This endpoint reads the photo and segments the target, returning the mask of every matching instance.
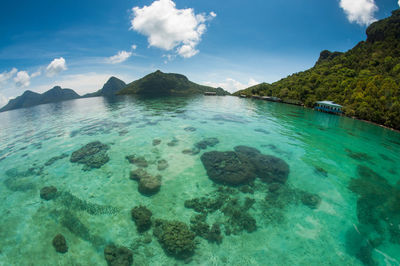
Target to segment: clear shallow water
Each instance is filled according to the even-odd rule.
[[[290,167],[285,196],[278,198],[279,204],[268,203],[268,185],[256,179],[253,187],[254,193],[245,193],[235,187],[231,197],[244,201],[246,196],[256,201],[247,212],[256,220],[257,230],[250,233],[244,231],[225,236],[225,226],[229,218],[220,210],[208,215],[207,224],[220,223],[223,234],[222,244],[211,243],[200,237],[196,237],[196,250],[189,265],[364,265],[374,261],[380,265],[399,265],[400,260],[399,213],[400,197],[367,206],[376,219],[369,218],[356,203],[360,197],[373,202],[375,192],[384,197],[397,194],[399,188],[400,134],[372,125],[351,119],[320,113],[294,106],[230,97],[202,97],[151,99],[123,98],[116,100],[100,98],[84,99],[0,113],[0,212],[0,265],[106,265],[103,253],[104,245],[111,243],[128,247],[133,251],[134,265],[181,265],[184,261],[167,256],[152,232],[139,234],[129,212],[132,208],[139,205],[147,206],[153,213],[153,218],[182,221],[190,226],[190,218],[197,214],[193,209],[185,208],[184,201],[205,196],[219,188],[208,176],[199,157],[206,151],[232,151],[235,146],[242,145],[256,148],[262,153],[283,159]],[[149,163],[148,173],[162,176],[161,190],[153,196],[144,196],[138,192],[138,183],[129,179],[129,172],[137,168],[124,158],[132,154],[144,156]],[[102,168],[83,171],[81,164],[71,163],[69,159],[72,152],[93,141],[100,141],[111,147],[107,152],[110,159]],[[40,188],[51,185],[80,203],[69,205],[61,200],[42,200],[39,195]],[[319,196],[322,200],[315,209],[291,199],[296,194],[292,191],[305,191]],[[217,138],[219,143],[195,155],[182,154],[183,150],[191,148],[198,142],[209,137]],[[69,251],[64,254],[56,253],[51,243],[54,236],[61,232],[67,240]],[[111,214],[87,210],[100,205],[116,209]],[[168,168],[158,172],[156,161],[164,158],[168,163]],[[45,166],[50,158],[64,154],[69,155]],[[376,191],[370,192],[370,178],[377,180]],[[153,139],[161,139],[161,145],[153,146]],[[175,146],[166,145],[174,139],[178,140]],[[365,220],[359,221],[358,212]]]

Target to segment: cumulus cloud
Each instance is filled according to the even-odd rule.
[[[41,75],[41,71],[39,71],[41,70],[37,71],[31,74],[31,78],[34,78]]]
[[[132,52],[123,51],[119,51],[116,55],[109,57],[107,60],[109,63],[114,64],[120,63],[125,61],[130,57],[132,56]]]
[[[19,71],[14,79],[14,81],[17,87],[28,87],[30,84],[30,78],[29,74],[25,71]]]
[[[398,1],[398,5],[400,6],[400,0]]]
[[[66,62],[64,58],[62,57],[54,59],[47,67],[46,70],[46,74],[48,77],[52,77],[65,70],[67,70]]]
[[[260,83],[255,80],[251,78],[250,78],[248,83],[246,84],[244,84],[234,79],[230,78],[226,78],[225,81],[221,82],[204,82],[205,85],[213,87],[220,87],[232,93],[236,91],[240,90],[256,85]]]
[[[8,102],[7,96],[6,98],[4,95],[0,94],[0,108],[7,104]]]
[[[131,46],[132,50],[136,50],[137,49],[137,45],[134,44]],[[400,1],[400,0],[399,0],[399,1]]]
[[[3,83],[7,82],[10,79],[16,74],[18,70],[16,68],[12,68],[11,70],[7,72],[7,71],[0,73],[0,84]]]
[[[354,22],[360,25],[368,25],[377,20],[374,16],[374,13],[379,9],[376,5],[374,0],[340,0],[340,6],[345,12],[349,21]]]
[[[199,52],[196,48],[200,41],[202,36],[206,30],[206,22],[217,16],[213,11],[209,15],[203,14],[196,14],[192,8],[182,9],[177,9],[175,3],[171,0],[156,0],[149,6],[144,6],[143,8],[135,7],[132,9],[134,17],[131,21],[132,29],[148,37],[149,46],[156,47],[165,50],[170,51],[175,49],[176,53],[185,58],[191,57],[195,55]]]

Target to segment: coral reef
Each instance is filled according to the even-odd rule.
[[[254,218],[248,212],[255,202],[254,199],[246,197],[243,204],[240,204],[237,190],[233,189],[234,188],[220,186],[217,190],[205,197],[196,198],[185,201],[185,207],[194,209],[197,212],[201,213],[201,215],[194,216],[191,220],[192,226],[192,230],[198,235],[210,241],[219,243],[218,231],[220,231],[216,224],[214,228],[209,229],[209,225],[205,221],[208,214],[220,210],[224,215],[225,220],[224,224],[225,230],[231,233],[238,234],[244,230],[250,233],[256,230],[257,226]]]
[[[14,168],[10,169],[5,172],[6,176],[9,176],[3,182],[4,184],[9,190],[14,191],[19,191],[24,192],[30,190],[36,189],[36,185],[33,181],[33,176],[38,176],[42,174],[43,168],[44,167],[32,167],[27,170],[23,171],[21,171],[16,168]]]
[[[67,243],[65,238],[62,234],[58,234],[53,238],[52,243],[52,244],[56,251],[60,253],[65,253],[69,250],[68,249]]]
[[[317,209],[321,201],[321,199],[318,195],[306,192],[302,192],[301,195],[301,199],[302,203],[312,209]]]
[[[276,182],[285,183],[288,177],[289,171],[289,167],[287,163],[283,160],[279,158],[269,155],[264,155],[260,153],[257,149],[251,147],[243,146],[236,146],[234,149],[236,153],[242,154],[248,157],[250,161],[254,166],[256,170],[256,175],[260,178],[265,182],[269,183]]]
[[[203,149],[203,150],[208,148],[209,147],[213,147],[220,142],[219,141],[217,138],[209,137],[211,138],[206,138],[201,141],[196,143],[194,146],[199,149]]]
[[[68,154],[64,153],[58,156],[53,157],[47,161],[44,165],[46,166],[50,166],[51,165],[57,161],[65,158],[69,156]]]
[[[178,259],[186,259],[190,257],[194,254],[195,248],[195,233],[193,233],[185,223],[178,221],[169,221],[157,219],[155,222],[155,227],[153,231],[159,242],[167,254],[174,257]]]
[[[148,163],[146,159],[142,156],[138,157],[135,155],[129,155],[125,158],[130,162],[128,163],[134,164],[138,167],[142,168],[146,168],[148,167]]]
[[[216,223],[214,223],[209,231],[207,236],[207,240],[212,243],[214,243],[214,242],[218,244],[222,243],[222,239],[223,239],[221,232],[220,226]]]
[[[144,170],[140,168],[130,172],[130,179],[135,180],[139,182],[138,189],[140,193],[148,196],[152,195],[156,193],[160,190],[162,177],[159,175],[154,176],[149,174],[149,173]]]
[[[123,130],[128,126],[132,124],[132,122],[126,122],[122,123],[113,121],[111,120],[104,119],[102,120],[98,120],[91,123],[84,123],[87,124],[83,127],[77,130],[75,130],[70,133],[70,138],[74,137],[78,135],[85,135],[92,136],[97,135],[108,134],[112,132],[114,130],[119,130],[117,131]]]
[[[152,145],[154,146],[158,146],[157,145],[161,144],[161,140],[159,139],[155,139],[152,141]]]
[[[209,226],[206,222],[207,215],[203,214],[199,214],[201,215],[195,215],[195,216],[191,218],[190,223],[191,223],[190,228],[196,235],[205,238],[207,238],[210,230]]]
[[[132,209],[131,212],[132,219],[133,219],[137,227],[137,230],[140,232],[144,232],[150,229],[152,223],[151,220],[152,212],[144,206],[137,206]]]
[[[357,166],[358,178],[352,179],[349,185],[350,190],[359,195],[357,202],[357,215],[360,226],[360,232],[367,238],[376,234],[384,239],[388,238],[388,240],[396,244],[400,244],[400,229],[398,226],[400,223],[400,190],[397,186],[392,186],[387,180],[367,167],[362,165]]]
[[[355,152],[347,148],[345,150],[348,156],[351,158],[361,162],[367,161],[371,161],[372,159],[373,158],[369,155],[365,153],[361,152]]]
[[[232,185],[238,185],[247,183],[255,179],[256,177],[255,169],[253,165],[247,157],[242,155],[242,154],[231,151],[226,152],[213,151],[204,153],[201,157],[201,160],[205,168],[210,179],[217,183]]]
[[[217,151],[207,152],[202,155],[201,159],[209,177],[209,178],[218,183],[232,185],[240,185],[248,183],[254,180],[257,176],[265,182],[269,183],[276,182],[285,183],[288,177],[289,171],[289,167],[287,163],[281,159],[270,155],[263,155],[255,148],[244,146],[236,146],[233,151],[221,152]]]
[[[314,166],[314,172],[324,177],[328,177],[328,172],[323,168],[318,166]]]
[[[196,131],[196,128],[192,127],[187,127],[183,129],[188,132],[192,132]]]
[[[132,265],[133,261],[133,254],[131,250],[125,247],[118,247],[114,245],[107,245],[104,250],[104,256],[107,262],[107,266],[128,266]]]
[[[158,160],[157,164],[157,168],[160,172],[161,171],[165,170],[169,166],[167,161],[164,159],[160,159],[162,160]]]
[[[254,199],[246,198],[246,200],[242,207],[237,198],[234,198],[229,200],[222,210],[223,213],[229,218],[227,223],[226,223],[225,227],[229,227],[235,235],[245,229],[248,233],[254,232],[257,228],[256,221],[248,212],[248,211],[254,203]]]
[[[178,139],[174,138],[169,142],[166,144],[171,147],[178,145],[179,141]]]
[[[57,195],[56,201],[64,206],[70,210],[83,211],[84,211],[92,215],[113,214],[118,213],[119,209],[111,206],[103,205],[92,203],[90,203],[75,196],[69,192],[58,192]]]
[[[75,151],[71,154],[70,161],[73,163],[77,163],[84,164],[83,170],[87,171],[95,168],[99,168],[108,162],[109,158],[107,154],[107,150],[109,149],[109,146],[98,141],[96,141],[87,144],[81,148]]]
[[[40,191],[40,197],[45,200],[50,200],[56,197],[57,195],[57,188],[53,186],[45,186],[47,187],[43,187]]]
[[[90,233],[88,227],[82,223],[80,219],[74,215],[71,211],[67,210],[54,210],[49,214],[53,217],[64,227],[72,233],[78,237],[93,244],[96,247],[104,246],[105,240],[98,236]]]

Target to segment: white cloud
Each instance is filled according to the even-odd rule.
[[[143,8],[135,7],[132,9],[134,17],[131,22],[132,29],[148,37],[149,46],[153,46],[165,50],[170,51],[176,49],[176,52],[181,56],[187,58],[194,56],[199,52],[196,48],[200,41],[202,36],[206,30],[205,22],[214,18],[216,15],[213,11],[209,15],[203,14],[195,14],[193,8],[181,9],[177,9],[175,3],[171,0],[156,0],[149,6],[144,6]]]
[[[231,78],[226,78],[226,80],[222,82],[204,82],[205,85],[213,87],[220,87],[232,93],[236,91],[240,90],[256,85],[260,83],[255,80],[251,78],[250,78],[248,83],[246,84],[244,84],[238,81]]]
[[[54,59],[46,68],[46,73],[48,77],[52,77],[65,70],[67,70],[66,62],[64,58],[62,57]]]
[[[120,63],[125,61],[130,57],[132,56],[132,52],[123,51],[119,51],[117,54],[108,58],[107,61],[108,62],[112,64],[115,64]]]
[[[10,79],[16,74],[18,70],[15,68],[11,68],[13,69],[8,72],[6,71],[2,73],[0,73],[0,84],[3,83],[7,82]]]
[[[374,16],[374,13],[379,9],[376,5],[374,0],[340,0],[340,6],[345,12],[349,21],[354,22],[360,25],[368,25],[377,20]]]
[[[400,6],[400,0],[398,1],[398,5]]]
[[[7,104],[8,102],[7,96],[6,98],[4,95],[0,94],[0,108]]]
[[[30,78],[29,74],[25,71],[19,71],[14,79],[14,81],[17,87],[28,87],[30,84]]]
[[[34,78],[41,75],[41,70],[40,70],[38,71],[37,71],[31,74],[31,78]]]
[[[131,46],[132,50],[136,50],[137,49],[137,45],[134,44]]]

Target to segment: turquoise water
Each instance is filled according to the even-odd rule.
[[[111,243],[129,248],[132,252],[134,265],[289,265],[400,265],[400,186],[399,182],[400,134],[392,131],[359,121],[312,111],[300,107],[232,97],[201,97],[150,99],[124,98],[111,100],[103,98],[83,99],[0,113],[0,212],[0,265],[107,265],[103,252],[105,246]],[[212,198],[225,188],[210,179],[200,158],[207,151],[232,151],[240,145],[256,148],[263,154],[272,155],[285,161],[290,169],[287,181],[278,192],[272,192],[271,185],[257,178],[249,185],[232,187],[224,192],[226,204],[235,199],[242,205],[246,197],[254,203],[244,211],[256,221],[256,230],[226,230],[235,228],[234,218],[221,208],[207,215],[206,221],[210,226],[215,223],[221,227],[222,243],[210,242],[200,236],[196,236],[194,254],[184,259],[169,256],[153,233],[155,225],[147,232],[139,233],[129,211],[134,207],[142,205],[151,210],[153,219],[177,220],[191,226],[191,218],[198,214],[194,209],[185,207],[185,201],[201,197]],[[138,182],[129,179],[130,171],[137,169],[137,165],[130,163],[125,157],[132,154],[145,158],[148,164],[146,171],[152,175],[161,175],[161,190],[153,195],[143,195],[138,190]],[[99,168],[87,169],[82,164],[70,162],[71,154],[85,145],[97,140],[109,147],[106,152],[109,160]],[[219,142],[195,154],[182,153],[206,138],[217,138]],[[53,236],[63,233],[68,245],[68,253],[57,253],[52,245]],[[44,186],[55,186],[60,194],[56,199],[43,200],[38,193]],[[302,197],[305,192],[319,199],[314,206],[305,204]],[[157,170],[158,160],[165,160],[168,164],[166,170]],[[155,139],[161,140],[160,145],[152,145]]]

